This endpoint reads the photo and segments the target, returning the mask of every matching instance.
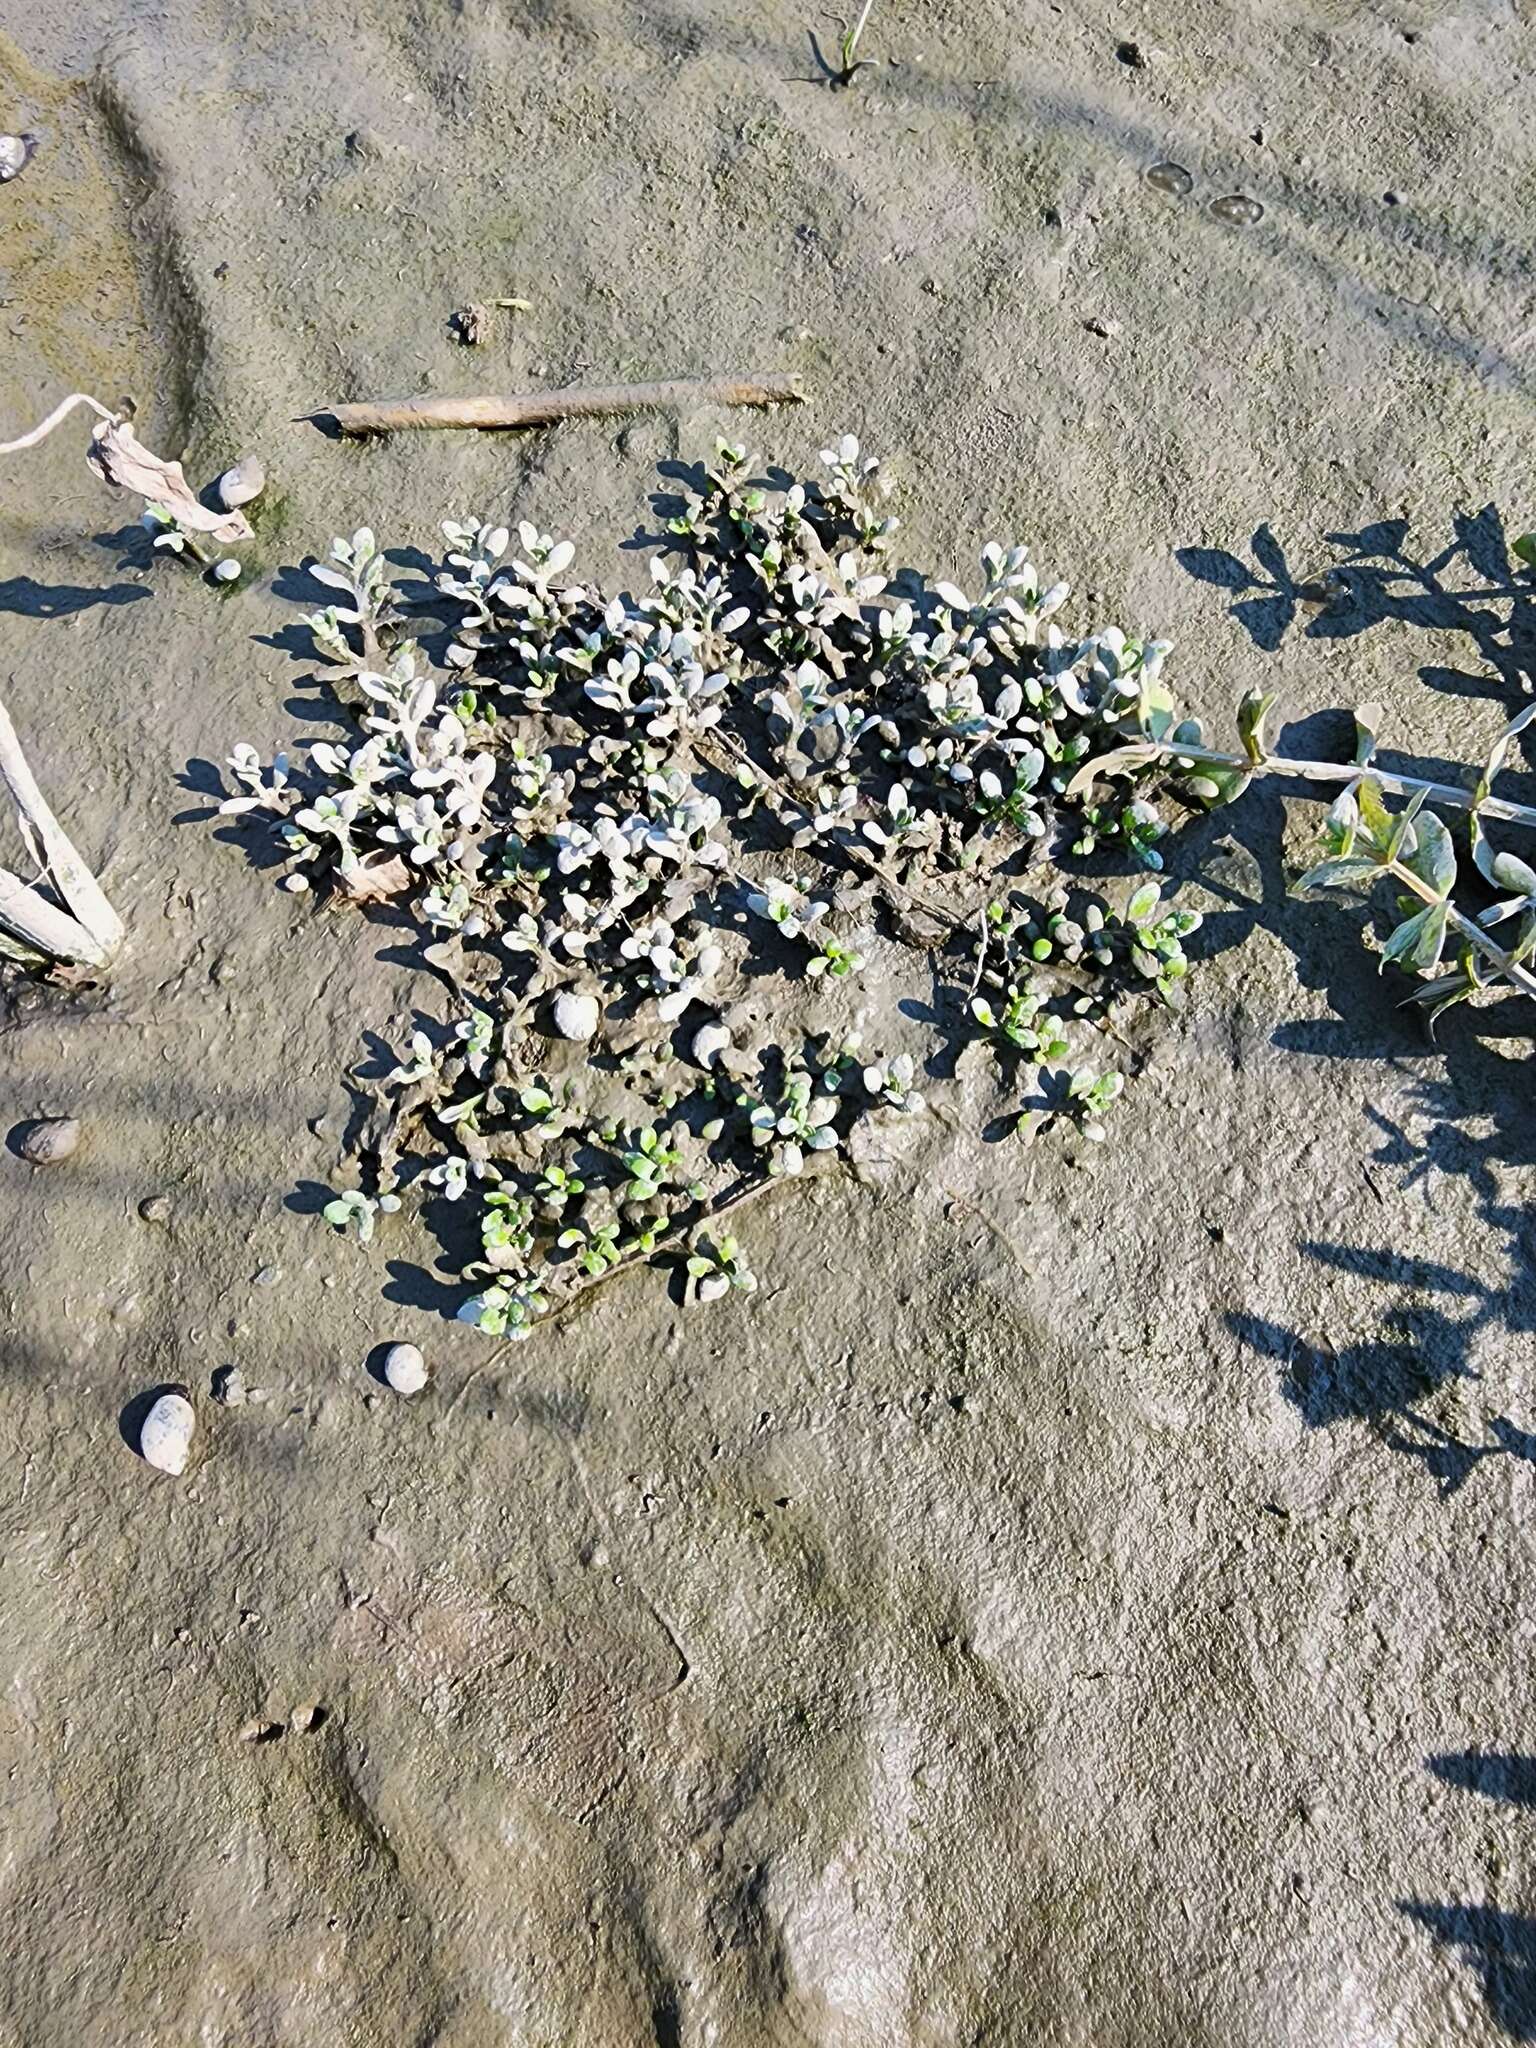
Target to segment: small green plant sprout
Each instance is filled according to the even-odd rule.
[[[833,1124],[839,1105],[832,1094],[816,1091],[815,1077],[804,1067],[792,1065],[786,1071],[783,1088],[777,1100],[745,1097],[752,1143],[759,1148],[769,1148],[769,1175],[795,1177],[803,1172],[807,1154],[835,1150],[840,1140]]]
[[[757,1289],[758,1281],[747,1265],[736,1237],[724,1233],[716,1239],[704,1234],[696,1237],[685,1265],[692,1298],[700,1303],[709,1303],[720,1299],[733,1290],[751,1294]]]
[[[590,1278],[599,1278],[611,1268],[617,1266],[624,1255],[624,1248],[619,1243],[620,1226],[612,1221],[600,1226],[573,1225],[560,1233],[556,1241],[559,1248],[572,1252],[581,1270]]]
[[[819,936],[820,951],[806,964],[806,974],[813,979],[826,975],[836,978],[843,978],[858,973],[865,966],[865,956],[851,945],[846,945],[824,933]]]
[[[542,1077],[535,1077],[516,1090],[516,1100],[523,1113],[537,1123],[547,1123],[558,1117],[561,1106],[550,1086]]]
[[[480,1078],[493,1049],[495,1026],[492,1016],[482,1009],[472,1008],[468,1017],[456,1024],[454,1031],[455,1040],[463,1047],[466,1068],[473,1077]]]
[[[470,1162],[462,1156],[449,1154],[428,1169],[426,1176],[427,1184],[439,1190],[445,1199],[456,1203],[466,1192],[470,1176]]]
[[[1032,1065],[1066,1058],[1070,1046],[1062,1023],[1048,1010],[1046,994],[1032,979],[1021,984],[1010,982],[1001,989],[997,1002],[981,995],[970,998],[970,1012],[984,1030],[1025,1056]]]
[[[1021,1137],[1031,1141],[1057,1119],[1073,1123],[1088,1142],[1100,1143],[1107,1137],[1103,1118],[1124,1089],[1124,1075],[1118,1072],[1100,1074],[1087,1067],[1074,1070],[1043,1070],[1039,1076],[1037,1100],[1027,1104],[1014,1126]]]
[[[487,1194],[481,1220],[482,1268],[495,1272],[525,1272],[534,1249],[533,1205],[527,1197],[507,1189],[495,1189]]]
[[[372,1198],[357,1190],[348,1190],[325,1205],[322,1214],[324,1221],[339,1233],[354,1232],[359,1244],[366,1245],[373,1240],[378,1215],[396,1212],[401,1206],[401,1198],[393,1192],[386,1192]]]
[[[423,1031],[417,1030],[412,1033],[407,1056],[383,1077],[383,1086],[410,1086],[429,1080],[437,1073],[438,1055],[429,1036]]]
[[[581,1177],[554,1164],[545,1165],[536,1183],[535,1192],[545,1210],[555,1217],[561,1216],[570,1204],[579,1200],[585,1192],[586,1183]]]
[[[1090,856],[1102,845],[1122,848],[1141,865],[1154,870],[1162,869],[1163,858],[1157,844],[1167,832],[1167,825],[1150,803],[1138,798],[1117,808],[1089,805],[1082,810],[1080,832],[1072,846],[1073,854]]]
[[[813,899],[806,890],[788,881],[771,880],[764,891],[748,892],[747,905],[752,914],[777,926],[784,937],[793,939],[805,935],[826,913],[829,907],[827,901]]]
[[[628,1145],[621,1155],[622,1166],[628,1177],[618,1199],[628,1203],[642,1204],[660,1201],[671,1191],[680,1190],[696,1201],[703,1192],[700,1184],[684,1177],[683,1154],[672,1133],[664,1135],[652,1125],[630,1132]]]
[[[1105,966],[1124,956],[1134,974],[1152,985],[1165,1003],[1176,1003],[1189,963],[1181,942],[1201,927],[1201,914],[1162,905],[1160,884],[1151,880],[1134,891],[1121,915],[1106,917],[1097,905],[1088,907],[1085,937],[1097,961]]]
[[[548,1299],[537,1286],[511,1287],[498,1283],[490,1286],[464,1303],[458,1312],[458,1319],[480,1329],[486,1335],[520,1342],[531,1336],[535,1322],[548,1311]]]
[[[861,1070],[862,1085],[867,1094],[883,1105],[905,1113],[916,1113],[924,1108],[924,1096],[915,1088],[915,1062],[911,1054],[902,1054],[870,1063]]]
[[[864,0],[864,4],[851,27],[844,21],[839,21],[840,34],[838,42],[838,69],[828,71],[828,81],[835,90],[845,90],[853,85],[860,70],[867,67],[873,60],[858,57],[857,52],[873,6],[873,0]]]
[[[865,820],[861,828],[864,838],[884,855],[897,855],[930,847],[937,836],[939,822],[937,814],[931,809],[918,810],[913,805],[908,785],[902,782],[893,784],[885,799],[882,818]]]

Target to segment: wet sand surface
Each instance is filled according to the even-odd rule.
[[[340,447],[294,417],[325,400],[769,368],[799,371],[812,402],[748,426],[765,458],[795,467],[849,427],[899,473],[907,559],[963,576],[985,538],[1025,538],[1091,617],[1165,632],[1173,683],[1213,723],[1259,682],[1320,750],[1348,744],[1332,708],[1378,697],[1403,755],[1442,765],[1478,755],[1536,669],[1532,601],[1505,543],[1536,521],[1533,22],[1512,4],[876,5],[857,87],[817,84],[805,13],[776,3],[345,6],[0,4],[1,125],[42,135],[34,163],[0,194],[0,431],[19,432],[72,387],[137,397],[144,438],[200,481],[255,448],[273,480],[245,575],[228,595],[142,556],[127,507],[85,469],[82,426],[0,466],[0,678],[38,774],[133,930],[111,998],[18,1002],[0,1039],[3,1124],[68,1111],[86,1127],[79,1153],[45,1175],[0,1152],[0,1822],[1,2035],[28,2048],[124,2043],[456,2048],[1012,2048],[1425,2048],[1536,2039],[1530,1195],[1536,1124],[1515,1024],[1456,1012],[1433,1053],[1379,984],[1349,911],[1286,899],[1309,819],[1268,791],[1192,829],[1173,862],[1208,915],[1189,1001],[1091,1157],[985,1143],[959,1114],[896,1169],[773,1197],[751,1220],[760,1295],[696,1316],[637,1275],[491,1369],[420,1231],[337,1245],[307,1208],[334,1184],[363,1028],[400,1040],[432,988],[379,927],[297,906],[208,813],[213,764],[328,728],[288,627],[318,600],[298,565],[366,519],[393,545],[433,548],[442,515],[531,516],[618,584],[658,461],[705,454],[725,415],[587,422],[520,439],[435,435]],[[198,1401],[198,1458],[180,1482],[149,1473],[119,1431],[136,1396],[177,1381]],[[413,1404],[381,1391],[362,1361],[392,1337],[428,1351],[435,1385]],[[447,331],[455,306],[522,296],[473,355]],[[228,1363],[268,1400],[223,1411],[207,1384]],[[1353,565],[1322,611],[1300,589],[1337,559]]]

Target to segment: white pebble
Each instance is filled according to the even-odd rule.
[[[179,1393],[165,1393],[156,1400],[145,1419],[141,1432],[140,1451],[146,1463],[173,1476],[180,1476],[186,1468],[195,1426],[195,1415],[191,1403]]]
[[[588,1041],[597,1034],[601,1017],[600,1004],[595,996],[565,990],[556,995],[553,1004],[553,1020],[556,1031],[563,1038],[574,1041]]]
[[[709,1023],[701,1026],[695,1034],[691,1043],[691,1055],[697,1063],[706,1067],[710,1066],[716,1057],[731,1045],[731,1032],[720,1023]]]
[[[81,1124],[73,1117],[40,1120],[21,1138],[18,1148],[22,1157],[35,1166],[59,1163],[69,1158],[77,1148],[81,1133]]]
[[[226,583],[232,582],[240,576],[240,563],[232,557],[222,558],[214,567],[213,574],[217,582]]]
[[[423,1354],[415,1345],[403,1342],[391,1345],[384,1356],[383,1368],[386,1381],[396,1392],[407,1395],[418,1393],[427,1385],[428,1371]]]

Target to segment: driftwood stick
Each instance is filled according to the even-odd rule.
[[[316,422],[332,421],[343,435],[361,435],[427,428],[507,429],[536,427],[571,418],[611,415],[649,409],[673,409],[705,402],[731,406],[759,406],[800,402],[804,395],[795,375],[771,373],[694,380],[686,379],[602,387],[577,387],[524,395],[409,399],[336,404],[302,416]]]
[[[37,834],[52,881],[74,918],[93,944],[94,954],[83,956],[95,960],[104,959],[122,942],[125,929],[90,870],[86,867],[43,796],[26,761],[9,714],[0,703],[0,775],[29,825]],[[65,957],[82,957],[77,946]]]

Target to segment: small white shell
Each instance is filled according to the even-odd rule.
[[[699,1064],[706,1067],[710,1066],[716,1057],[731,1045],[731,1033],[724,1025],[717,1023],[708,1023],[701,1026],[693,1037],[690,1048],[693,1059]]]
[[[216,493],[223,508],[232,511],[253,501],[264,489],[266,480],[263,465],[254,455],[246,455],[220,477],[216,485]]]
[[[600,1004],[595,996],[565,989],[555,996],[552,1007],[553,1023],[558,1034],[567,1040],[588,1041],[597,1034],[601,1018]]]
[[[418,1393],[427,1385],[429,1374],[423,1354],[415,1345],[403,1342],[390,1345],[383,1360],[383,1370],[386,1381],[396,1392],[407,1395]]]
[[[15,135],[4,134],[0,136],[0,183],[12,181],[25,168],[37,146],[37,138],[30,134]]]
[[[39,1166],[60,1163],[70,1157],[77,1148],[81,1133],[80,1121],[72,1116],[42,1120],[32,1126],[19,1143],[20,1154],[30,1165]]]
[[[140,1450],[145,1462],[157,1469],[175,1476],[182,1475],[188,1461],[195,1424],[195,1415],[191,1403],[179,1393],[165,1393],[153,1404],[143,1424],[140,1439]]]
[[[231,557],[222,558],[214,567],[213,574],[217,582],[228,583],[237,579],[241,572],[239,561]]]

